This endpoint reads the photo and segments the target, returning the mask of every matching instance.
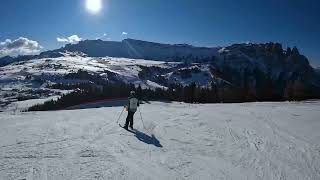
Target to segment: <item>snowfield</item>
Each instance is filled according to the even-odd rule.
[[[144,126],[141,120],[139,110],[135,115],[134,125],[138,132],[134,133],[126,131],[118,126],[117,119],[123,107],[110,107],[91,109],[62,111],[21,113],[5,112],[0,113],[0,179],[8,180],[19,179],[36,180],[57,179],[61,180],[68,179],[138,179],[237,179],[293,180],[297,179],[312,180],[320,180],[320,101],[309,101],[305,102],[253,103],[231,104],[194,104],[153,102],[141,105],[141,110]],[[124,123],[126,114],[122,114],[119,122]]]
[[[81,70],[96,74],[107,81],[109,77],[107,72],[111,72],[116,74],[120,80],[129,83],[141,84],[142,87],[148,87],[153,89],[161,86],[154,82],[144,82],[138,78],[138,74],[140,69],[139,66],[154,66],[168,68],[179,63],[167,63],[158,61],[136,60],[121,58],[112,58],[108,57],[100,58],[95,58],[76,56],[71,56],[67,54],[65,56],[57,58],[47,58],[30,60],[28,61],[16,62],[0,68],[0,111],[4,111],[7,109],[12,109],[16,108],[16,102],[19,96],[30,98],[30,96],[34,96],[39,95],[36,97],[32,97],[32,99],[40,99],[38,98],[47,99],[52,97],[57,97],[68,92],[63,90],[51,89],[47,86],[51,84],[60,83],[65,84],[84,83],[84,82],[88,83],[88,80],[72,79],[65,78],[66,75]]]

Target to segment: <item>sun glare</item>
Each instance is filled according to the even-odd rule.
[[[89,12],[94,13],[98,13],[102,8],[102,0],[86,0],[86,7]]]

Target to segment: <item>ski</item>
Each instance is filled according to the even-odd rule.
[[[132,129],[125,129],[124,126],[123,126],[120,124],[118,124],[119,126],[120,127],[124,129],[129,132],[134,133],[135,133],[134,129],[130,130]]]

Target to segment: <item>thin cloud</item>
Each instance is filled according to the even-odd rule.
[[[8,39],[2,42],[0,42],[0,56],[7,55],[11,56],[26,55],[30,55],[37,54],[44,48],[36,41],[34,41],[24,37],[19,37],[19,38],[14,40]]]
[[[122,32],[122,35],[128,35],[128,33],[126,32]]]
[[[77,35],[73,35],[65,38],[56,37],[58,38],[56,38],[58,42],[66,43],[70,43],[73,44],[78,42],[82,40],[82,38],[81,38]]]
[[[108,37],[108,34],[106,33],[102,33],[104,34],[100,37],[96,37],[96,40],[100,40],[98,39],[103,40],[109,40],[112,38]]]

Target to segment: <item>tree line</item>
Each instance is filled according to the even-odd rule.
[[[191,103],[234,103],[256,101],[272,101],[295,100],[302,100],[310,98],[302,82],[298,81],[288,82],[284,88],[282,96],[273,91],[274,88],[271,81],[269,83],[265,83],[263,89],[257,93],[250,85],[245,83],[242,87],[229,85],[219,86],[214,83],[212,83],[210,87],[202,87],[193,83],[187,86],[177,85],[171,85],[167,88],[144,89],[140,86],[136,86],[132,84],[127,84],[122,82],[108,83],[101,85],[97,85],[93,83],[84,83],[68,85],[66,84],[57,84],[51,87],[62,89],[74,89],[71,93],[65,94],[56,100],[51,100],[31,107],[26,111],[39,111],[58,110],[65,109],[72,106],[81,104],[105,99],[124,98],[129,95],[130,91],[134,90],[139,99],[147,101],[175,101]]]

